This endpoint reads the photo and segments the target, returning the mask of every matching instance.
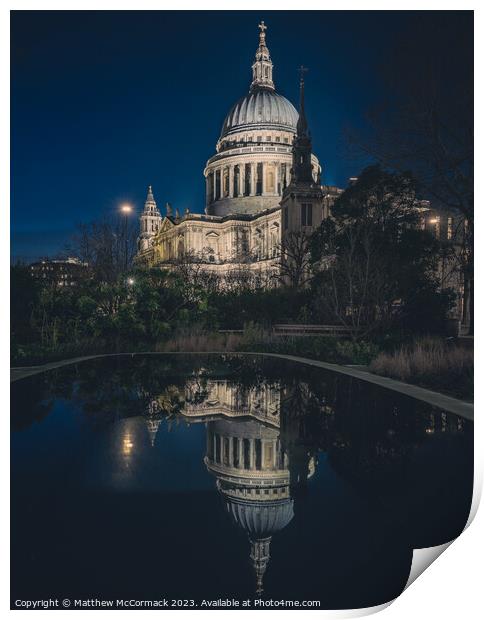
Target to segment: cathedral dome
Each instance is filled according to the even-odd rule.
[[[292,519],[294,515],[293,500],[288,498],[281,501],[262,502],[229,498],[226,503],[227,509],[235,523],[244,530],[245,530],[251,539],[262,539],[270,537],[275,533],[285,528]]]
[[[248,93],[236,101],[225,118],[216,146],[216,152],[207,162],[204,172],[206,183],[206,214],[214,216],[253,215],[279,208],[282,195],[289,182],[293,160],[292,147],[297,131],[299,113],[290,101],[276,91],[273,75],[273,66],[266,40],[266,26],[263,21],[259,25],[259,42],[252,65],[252,79]],[[311,163],[315,182],[317,182],[321,167],[316,156],[311,153]]]
[[[238,100],[230,110],[224,122],[220,138],[221,139],[229,135],[243,131],[257,129],[271,129],[295,132],[298,119],[298,113],[292,103],[274,90],[269,88],[254,88],[246,95]]]

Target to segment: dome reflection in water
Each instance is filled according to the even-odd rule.
[[[406,584],[414,548],[440,545],[458,536],[466,523],[472,496],[472,423],[392,392],[342,376],[297,364],[259,357],[215,356],[127,356],[92,361],[14,383],[12,394],[12,597],[37,599],[48,592],[60,597],[85,597],[157,599],[161,597],[201,600],[229,597],[320,601],[320,608],[347,608],[377,605],[398,596]]]

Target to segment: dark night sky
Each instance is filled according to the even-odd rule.
[[[91,221],[116,210],[121,201],[130,201],[141,211],[148,184],[152,184],[159,207],[168,201],[181,210],[204,211],[204,164],[213,152],[225,116],[232,104],[249,89],[253,57],[258,43],[258,23],[263,18],[268,26],[267,41],[275,67],[274,76],[277,90],[296,104],[298,96],[297,66],[304,64],[311,69],[307,77],[307,110],[315,151],[323,167],[323,182],[345,186],[348,177],[359,172],[363,164],[348,156],[342,132],[346,125],[359,127],[366,109],[380,94],[379,66],[393,40],[417,18],[414,12],[160,12],[16,12],[12,16],[12,255],[28,259],[60,252],[79,221]],[[420,12],[418,19],[429,20],[428,37],[432,37],[432,15]]]

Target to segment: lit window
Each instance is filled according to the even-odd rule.
[[[450,240],[453,238],[453,219],[452,217],[448,217],[447,222],[447,239]]]
[[[438,240],[440,237],[440,216],[436,216],[432,221],[435,225],[435,236]]]

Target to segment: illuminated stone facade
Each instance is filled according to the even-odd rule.
[[[282,258],[281,245],[284,237],[281,201],[286,195],[291,197],[285,203],[296,213],[303,208],[299,202],[296,153],[294,146],[297,142],[299,129],[307,130],[307,124],[302,109],[303,122],[293,105],[275,90],[272,61],[266,44],[265,25],[260,23],[259,43],[252,68],[252,80],[249,92],[232,106],[225,120],[216,147],[216,154],[208,160],[204,172],[206,187],[206,201],[204,214],[186,212],[181,214],[167,203],[164,215],[159,212],[150,186],[140,223],[139,250],[135,260],[138,265],[153,267],[193,260],[206,265],[206,269],[224,275],[244,264],[244,269],[264,275],[278,275]],[[304,186],[311,186],[311,223],[305,222],[304,232],[312,232],[329,212],[330,207],[341,190],[320,184],[321,168],[318,158],[311,152],[310,141],[306,164],[310,177],[304,179]],[[290,221],[299,222],[301,217],[295,215]]]

